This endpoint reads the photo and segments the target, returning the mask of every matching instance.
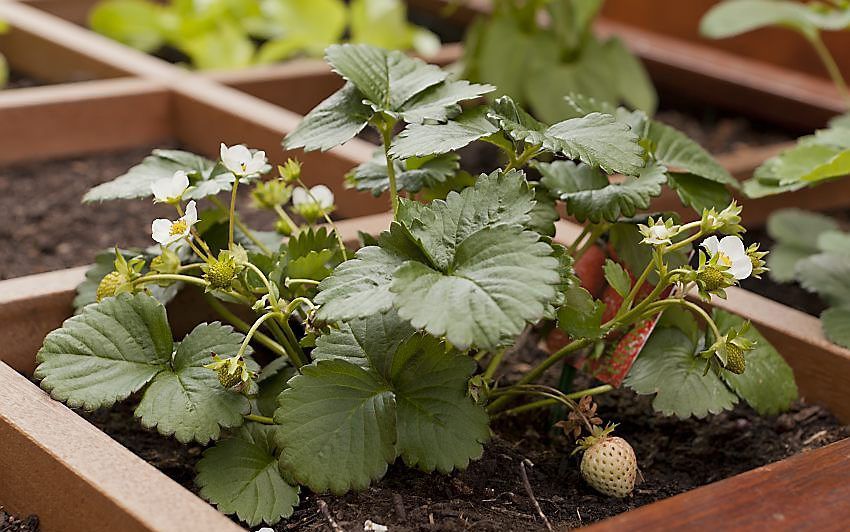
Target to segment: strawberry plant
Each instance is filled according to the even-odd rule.
[[[818,294],[830,307],[821,314],[822,329],[829,340],[850,349],[850,233],[841,230],[837,221],[827,216],[795,209],[785,209],[772,214],[767,225],[768,233],[776,242],[769,257],[770,275],[773,280],[780,283],[797,281],[807,290]]]
[[[466,76],[470,79],[495,85],[500,95],[507,95],[538,118],[553,122],[580,115],[562,97],[568,93],[582,94],[615,105],[623,104],[653,114],[657,103],[657,96],[651,81],[642,64],[616,36],[601,40],[592,33],[592,25],[603,4],[604,0],[560,0],[538,1],[499,0],[493,3],[493,15],[477,20],[466,35],[464,65]],[[541,18],[546,18],[547,24],[540,24]]]
[[[408,23],[405,3],[399,0],[309,0],[170,0],[166,2],[151,0],[102,0],[89,14],[89,23],[92,29],[115,40],[152,54],[167,46],[180,51],[196,69],[222,69],[274,63],[300,55],[319,56],[328,45],[342,41],[346,35],[353,42],[398,49],[413,49],[422,54],[433,54],[439,46],[439,39],[430,31]]]
[[[612,390],[623,378],[574,392],[550,386],[544,378],[547,370],[581,358],[612,374],[609,343],[623,353],[616,369],[636,393],[654,395],[655,410],[684,417],[720,412],[743,400],[762,413],[782,412],[797,396],[793,376],[781,357],[747,322],[720,311],[710,313],[684,296],[693,290],[709,300],[742,279],[764,271],[763,253],[741,244],[740,208],[728,198],[735,181],[703,150],[683,134],[634,111],[570,99],[578,117],[551,124],[536,121],[506,95],[489,104],[475,103],[495,88],[450,77],[448,72],[397,51],[347,44],[328,47],[325,58],[346,84],[314,109],[284,141],[287,149],[326,150],[344,143],[369,126],[383,139],[376,158],[351,171],[347,183],[355,188],[389,196],[393,220],[381,235],[363,235],[363,245],[353,253],[347,250],[328,215],[333,208],[333,194],[324,186],[304,187],[299,164],[289,161],[269,180],[265,154],[242,146],[223,146],[216,162],[182,151],[158,150],[127,173],[88,192],[87,202],[150,197],[174,207],[175,215],[151,224],[156,247],[140,251],[116,250],[99,258],[78,291],[79,313],[45,338],[36,375],[55,398],[88,409],[108,407],[135,394],[140,422],[180,441],[212,444],[197,465],[201,496],[252,525],[275,522],[293,513],[302,485],[315,492],[361,490],[380,479],[397,459],[421,471],[449,473],[480,457],[491,434],[489,419],[553,405],[563,405],[575,439],[587,432],[582,469],[591,486],[619,497],[630,492],[637,465],[625,442],[602,430],[590,397]],[[511,348],[528,328],[554,323],[568,340],[512,383],[497,378]],[[181,287],[196,286],[225,322],[202,323],[176,343],[164,306]],[[459,170],[459,150],[475,142],[491,143],[503,151],[504,165],[474,177]],[[276,233],[249,229],[235,209],[238,190],[250,186],[255,205],[277,213]],[[644,212],[668,184],[698,215],[686,224],[673,215]],[[567,245],[554,240],[559,200],[569,215],[586,223],[583,234]],[[605,278],[592,293],[581,286],[574,264],[594,264],[587,271]],[[617,453],[617,471],[604,470],[604,456]],[[687,259],[694,245],[700,246],[698,262]]]
[[[850,95],[844,77],[821,36],[822,31],[845,31],[850,29],[850,4],[842,1],[804,3],[787,0],[727,0],[714,7],[706,14],[701,23],[701,34],[713,38],[731,37],[765,27],[780,27],[792,30],[804,37],[813,47],[841,96],[850,107]],[[844,114],[831,120],[826,128],[799,139],[796,145],[769,159],[755,170],[753,177],[744,184],[744,191],[750,197],[755,198],[803,189],[850,175],[850,114]]]

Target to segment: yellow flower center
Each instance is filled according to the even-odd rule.
[[[182,234],[186,232],[188,228],[188,223],[184,220],[180,219],[172,224],[170,230],[170,236],[174,236]]]
[[[729,267],[733,266],[732,265],[732,261],[730,257],[726,254],[722,252],[718,251],[717,256],[718,254],[718,262],[723,265]]]

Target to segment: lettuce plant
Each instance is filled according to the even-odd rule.
[[[200,495],[251,525],[274,522],[293,513],[301,485],[319,493],[365,489],[398,460],[423,471],[451,472],[482,456],[493,417],[560,403],[581,420],[590,396],[612,390],[610,383],[569,392],[545,384],[546,370],[580,354],[602,365],[609,346],[663,313],[663,319],[637,359],[629,360],[625,384],[639,393],[653,395],[656,410],[684,417],[720,412],[743,400],[762,413],[782,412],[797,395],[790,369],[760,334],[737,317],[718,311],[710,313],[684,296],[691,289],[709,300],[744,278],[764,271],[763,253],[741,244],[740,208],[728,196],[734,181],[709,155],[681,133],[625,108],[589,112],[592,100],[570,102],[581,116],[549,125],[533,119],[506,95],[488,105],[476,103],[494,87],[451,78],[447,72],[397,51],[350,44],[329,46],[325,58],[347,83],[308,115],[285,140],[287,149],[332,149],[372,126],[383,140],[376,157],[350,172],[349,185],[388,196],[394,216],[381,235],[362,235],[363,245],[353,255],[344,247],[328,215],[334,201],[325,186],[295,188],[302,170],[295,161],[278,168],[279,178],[257,179],[270,170],[264,154],[242,146],[222,147],[218,162],[180,151],[157,151],[125,175],[89,191],[87,201],[151,197],[175,207],[175,217],[153,221],[154,249],[143,252],[116,251],[93,266],[76,302],[81,311],[45,338],[36,375],[52,396],[76,407],[103,408],[137,393],[139,422],[184,442],[213,443],[197,466]],[[536,364],[515,384],[495,380],[518,338],[538,323],[555,324],[571,339]],[[198,287],[225,322],[200,324],[179,342],[173,340],[164,305],[182,285]],[[605,235],[616,256],[599,268],[618,298],[602,300],[581,286],[573,267]],[[478,177],[459,171],[459,150],[477,141],[500,147],[506,164]],[[256,205],[278,213],[277,234],[248,229],[235,209],[238,188],[250,185]],[[648,217],[645,211],[668,184],[697,212],[696,220],[685,223],[669,213]],[[586,227],[580,238],[566,245],[554,240],[558,201]],[[697,267],[686,260],[690,248],[702,242]],[[229,206],[216,195],[230,192]]]
[[[821,314],[822,329],[829,340],[850,349],[850,233],[841,230],[836,220],[820,214],[794,209],[785,209],[770,215],[767,228],[769,234],[776,242],[769,259],[770,277],[775,281],[781,283],[797,281],[807,290],[818,294],[830,307]]]
[[[309,0],[171,0],[165,3],[152,0],[103,0],[90,13],[90,25],[95,31],[135,48],[153,53],[168,45],[187,56],[194,67],[200,69],[236,68],[277,62],[300,55],[317,56],[329,45],[341,41],[347,34],[351,42],[401,49],[413,49],[426,55],[435,52],[439,45],[439,39],[429,31],[408,23],[405,3],[400,0]]]
[[[625,104],[652,114],[657,104],[657,96],[648,75],[640,62],[616,36],[602,40],[593,35],[592,24],[604,2],[600,0],[558,0],[540,1],[498,0],[493,3],[493,15],[478,20],[470,29],[466,37],[464,63],[466,75],[471,79],[496,85],[500,94],[508,96],[542,120],[553,122],[577,116],[576,111],[564,101],[563,95],[568,93],[583,94],[614,105]],[[544,26],[539,22],[544,16],[548,21]]]
[[[821,31],[845,31],[850,29],[850,4],[840,1],[803,3],[787,0],[728,0],[713,7],[701,21],[701,33],[712,38],[732,37],[764,27],[780,27],[792,30],[804,37],[813,47],[842,97],[850,107],[850,92],[839,68],[822,39]],[[750,197],[760,197],[803,189],[850,175],[850,113],[832,119],[828,127],[798,140],[797,145],[771,158],[757,168],[752,179],[745,182],[744,191]]]

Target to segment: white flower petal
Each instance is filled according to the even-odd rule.
[[[741,258],[733,260],[731,265],[728,271],[738,280],[742,280],[748,278],[752,273],[753,268],[752,263],[749,257],[745,256]]]
[[[328,209],[334,204],[334,194],[326,185],[317,185],[312,187],[310,191],[312,195],[318,203],[323,209]]]
[[[746,256],[746,250],[742,240],[738,237],[734,236],[727,236],[719,241],[719,250],[728,256],[733,262],[743,257],[749,260]]]
[[[171,237],[170,233],[172,222],[167,219],[155,219],[152,224],[152,238],[157,242],[164,245],[169,243]]]
[[[709,253],[712,256],[716,254],[719,248],[719,241],[716,236],[712,236],[705,239],[700,245],[705,248]]]
[[[182,218],[187,224],[190,227],[194,225],[198,222],[198,217],[196,203],[194,200],[188,203],[186,207],[185,214]]]
[[[298,187],[293,190],[292,195],[292,200],[293,206],[299,206],[311,202],[309,195],[306,190],[302,187]]]

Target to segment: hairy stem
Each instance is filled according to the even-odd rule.
[[[233,325],[238,329],[245,333],[250,329],[250,325],[241,319],[224,306],[224,305],[212,296],[207,295],[206,298],[208,304],[221,316]],[[289,356],[287,350],[281,345],[268,336],[261,332],[257,331],[253,336],[257,341],[279,356]]]
[[[398,216],[398,194],[395,169],[393,160],[389,152],[392,139],[392,132],[393,126],[390,124],[385,124],[383,127],[379,128],[381,133],[389,182],[389,189],[394,218]]]
[[[274,419],[270,417],[252,414],[248,414],[243,416],[246,421],[251,421],[256,422],[267,425],[275,425]]]
[[[850,92],[837,64],[819,34],[818,32],[813,36],[807,38],[814,48],[825,67],[829,75],[848,108],[850,108]]]

